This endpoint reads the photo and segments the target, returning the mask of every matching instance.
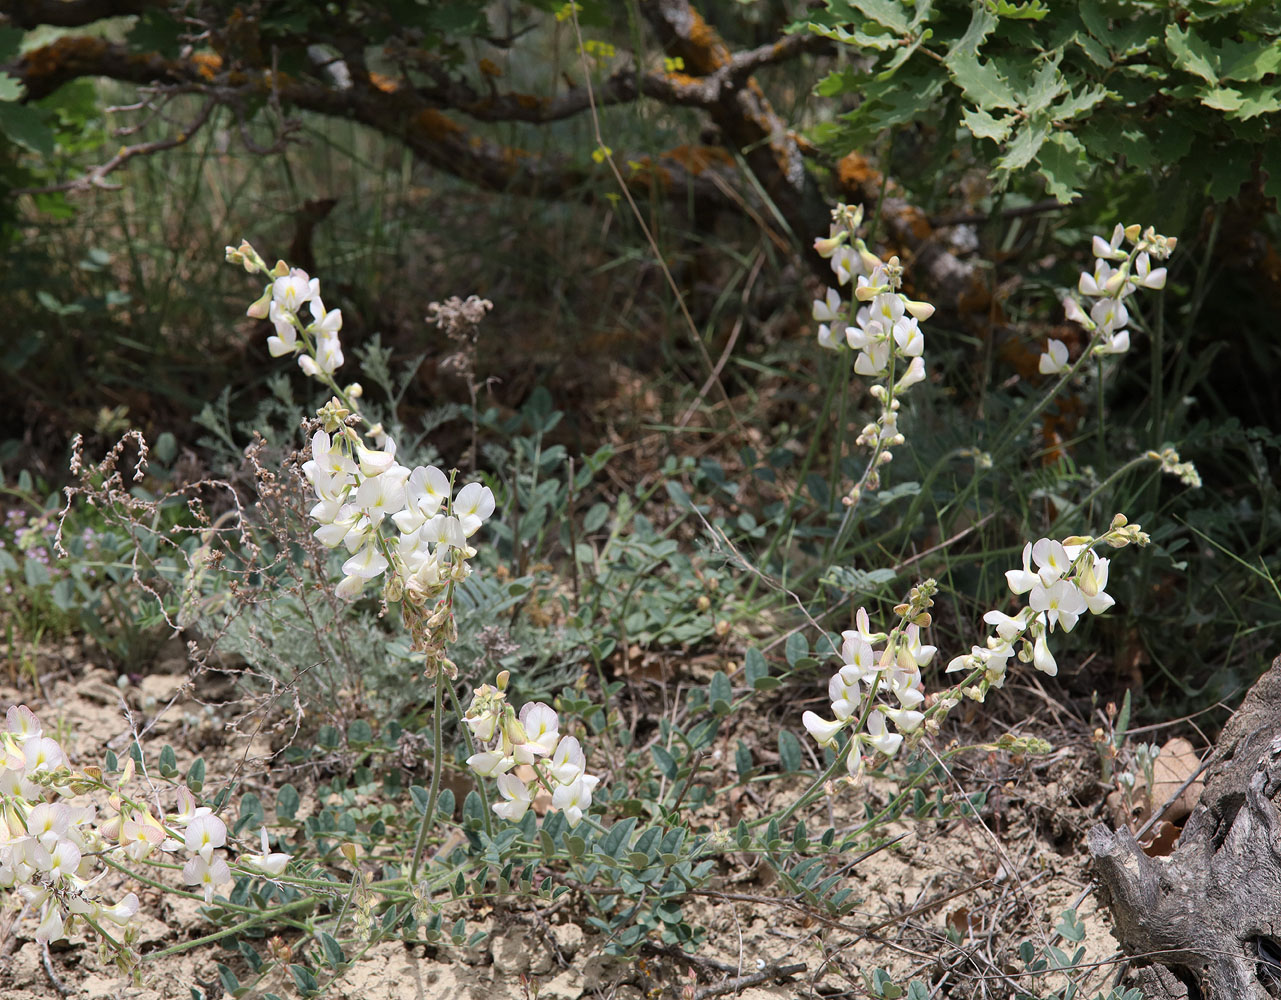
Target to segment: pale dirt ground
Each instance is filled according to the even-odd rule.
[[[768,870],[751,871],[746,857],[728,869],[717,896],[695,900],[690,910],[709,930],[703,961],[695,988],[706,988],[735,975],[755,973],[761,963],[804,964],[805,970],[783,984],[757,983],[737,994],[749,1000],[830,995],[865,996],[861,973],[882,966],[898,976],[923,975],[944,987],[937,996],[1000,998],[1011,993],[996,973],[1017,971],[1012,951],[1024,938],[1045,942],[1061,911],[1074,903],[1089,882],[1082,839],[1093,812],[1075,805],[1070,794],[1091,777],[1085,754],[1065,751],[1038,772],[1015,766],[986,822],[1003,824],[1000,836],[974,820],[896,823],[889,832],[904,839],[860,863],[848,876],[864,898],[855,912],[839,920],[821,919],[781,900]],[[491,936],[475,950],[379,943],[325,995],[336,1000],[584,1000],[595,997],[629,1000],[690,996],[690,965],[659,954],[624,960],[604,955],[599,935],[582,930],[567,909],[554,914],[544,931],[516,914],[471,913],[467,930],[486,929]],[[199,753],[206,757],[211,778],[240,763],[252,775],[268,747],[226,742],[219,719],[184,697],[185,664],[176,652],[157,669],[121,692],[111,671],[86,665],[52,672],[43,697],[0,683],[0,700],[30,704],[80,763],[100,760],[104,744],[121,750],[130,732],[123,707],[154,747],[173,742],[181,766]],[[234,960],[210,947],[145,964],[142,986],[123,980],[81,939],[54,945],[50,965],[61,984],[77,997],[188,1000],[195,985],[212,1000],[222,995],[214,963]],[[0,915],[0,997],[10,1000],[58,997],[33,938],[34,923]],[[146,890],[141,921],[143,951],[169,946],[201,925],[196,903]],[[1091,894],[1078,911],[1087,928],[1085,962],[1102,964],[1080,983],[1093,994],[1111,983],[1115,944]],[[862,812],[862,795],[883,796],[890,790],[873,785],[861,791],[845,788],[814,820],[839,824]],[[718,822],[729,827],[769,802],[738,802]],[[291,983],[276,979],[261,986],[285,997],[294,995]]]

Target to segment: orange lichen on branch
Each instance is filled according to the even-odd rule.
[[[717,166],[733,167],[734,161],[727,151],[721,147],[683,144],[660,153],[661,157],[672,160],[693,176],[699,176],[710,167]]]
[[[731,61],[730,50],[718,34],[699,13],[690,8],[690,24],[687,36],[687,40],[693,51],[684,56],[695,71],[703,75],[708,75]]]
[[[223,67],[222,57],[215,53],[194,53],[190,58],[199,76],[206,81],[212,81]]]
[[[416,114],[413,119],[413,125],[416,130],[430,138],[438,140],[454,137],[462,134],[465,130],[455,122],[443,114],[433,109],[423,109]]]
[[[98,64],[108,50],[108,42],[101,38],[82,36],[67,36],[30,51],[23,57],[24,76],[30,79],[52,76],[77,75],[76,68]]]

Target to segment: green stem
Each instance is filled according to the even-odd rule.
[[[176,954],[235,935],[255,925],[270,921],[292,912],[314,906],[316,901],[310,896],[268,911],[260,911],[254,916],[234,925],[197,939],[180,943],[158,951],[145,954],[143,959],[151,961]]]
[[[414,851],[410,874],[410,882],[414,881],[417,877],[428,832],[434,824],[438,796],[443,765],[443,705],[445,694],[446,681],[444,668],[437,666],[433,712],[433,749],[434,753],[431,782],[428,801]]]

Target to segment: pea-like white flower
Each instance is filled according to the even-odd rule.
[[[584,774],[571,783],[559,785],[553,792],[552,807],[562,811],[571,826],[577,825],[592,802],[592,793],[599,779],[592,775]]]
[[[226,845],[226,827],[222,820],[211,813],[204,813],[195,816],[187,826],[185,848],[208,864],[214,850]]]
[[[1048,587],[1038,585],[1033,587],[1029,595],[1029,604],[1033,610],[1043,615],[1047,624],[1051,627],[1058,625],[1068,632],[1073,629],[1079,617],[1086,609],[1086,602],[1077,587],[1069,581],[1060,579]]]
[[[893,722],[897,729],[902,733],[910,733],[916,731],[924,721],[924,714],[913,709],[905,708],[894,709],[885,706],[881,710],[888,719]]]
[[[560,741],[552,757],[550,772],[558,783],[564,785],[572,784],[585,773],[586,758],[579,741],[574,736],[564,736]]]
[[[208,860],[202,856],[198,855],[189,859],[183,869],[183,877],[185,884],[202,887],[205,902],[212,903],[216,887],[231,883],[232,879],[229,867],[221,857]]]
[[[1032,557],[1038,567],[1038,578],[1042,585],[1048,587],[1069,572],[1071,565],[1071,561],[1062,543],[1048,538],[1041,538],[1032,546]]]
[[[840,338],[844,336],[845,330],[844,313],[845,307],[838,290],[828,287],[825,298],[821,300],[814,300],[812,308],[812,318],[820,324],[818,331],[818,341],[820,345],[830,349],[836,349],[839,345]]]
[[[419,466],[411,472],[406,483],[406,508],[392,518],[401,532],[410,533],[417,530],[429,519],[435,516],[449,496],[449,478],[442,470],[433,466],[423,467]]]
[[[289,853],[270,852],[267,830],[263,827],[260,832],[262,850],[261,854],[242,854],[239,859],[242,864],[271,877],[277,877],[283,873],[292,857]]]
[[[903,738],[901,734],[891,732],[888,728],[886,722],[886,717],[882,709],[878,708],[868,713],[866,724],[867,733],[859,738],[879,752],[889,756],[894,755],[902,744]]]
[[[519,822],[528,810],[532,801],[531,791],[527,784],[511,773],[504,773],[497,776],[497,787],[504,801],[492,804],[491,808],[497,815],[512,822]],[[587,797],[587,804],[590,805],[590,792]],[[577,821],[571,819],[571,823]]]
[[[343,564],[343,572],[348,576],[352,576],[367,580],[375,578],[383,573],[389,565],[385,556],[379,551],[377,546],[371,539],[367,544]]]
[[[277,301],[271,301],[269,308],[268,317],[272,323],[276,332],[273,336],[268,337],[267,344],[271,357],[280,357],[292,354],[299,349],[296,321],[293,313],[281,307]]]
[[[1050,676],[1057,676],[1057,663],[1049,649],[1044,630],[1036,636],[1033,646],[1033,664],[1035,668]]]
[[[802,717],[803,725],[810,734],[820,746],[834,746],[836,735],[846,726],[847,722],[842,720],[830,721],[824,719],[812,711],[805,711]]]
[[[1040,373],[1046,375],[1063,375],[1070,369],[1068,348],[1063,341],[1052,338],[1047,342],[1047,351],[1040,356],[1038,367]],[[1074,300],[1068,300],[1075,306]]]
[[[1128,255],[1120,246],[1124,237],[1124,227],[1118,223],[1114,229],[1110,242],[1097,235],[1092,238],[1092,250],[1095,257],[1116,261],[1125,260]]]
[[[288,275],[276,278],[272,285],[272,300],[278,307],[293,313],[299,312],[305,304],[319,296],[319,280],[308,276],[305,271],[296,268],[291,270]]]
[[[1158,290],[1165,287],[1167,270],[1163,267],[1154,269],[1151,268],[1149,253],[1141,251],[1136,258],[1134,271],[1137,284],[1149,289]]]
[[[465,537],[471,537],[495,511],[495,499],[490,488],[478,483],[468,483],[458,492],[451,507],[453,515],[458,519]]]
[[[522,748],[539,757],[551,756],[557,748],[559,738],[559,720],[556,712],[549,705],[539,702],[531,702],[523,706],[519,714],[519,720],[527,738]]]
[[[485,777],[492,777],[504,774],[514,768],[517,762],[515,758],[498,751],[484,751],[471,755],[467,760],[467,764],[478,774]]]
[[[1038,574],[1032,571],[1031,564],[1033,546],[1030,542],[1025,544],[1022,554],[1022,570],[1008,570],[1005,574],[1009,588],[1015,596],[1025,594],[1041,581]]]

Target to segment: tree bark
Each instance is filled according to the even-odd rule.
[[[1281,787],[1281,660],[1279,656],[1255,685],[1221,735],[1211,759],[1204,790],[1170,857],[1147,857],[1126,828],[1114,833],[1102,823],[1090,830],[1088,841],[1104,899],[1113,914],[1116,936],[1128,955],[1166,968],[1144,970],[1142,987],[1148,1000],[1264,1000],[1281,996],[1281,818],[1274,800]]]

